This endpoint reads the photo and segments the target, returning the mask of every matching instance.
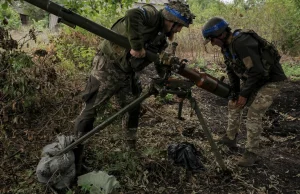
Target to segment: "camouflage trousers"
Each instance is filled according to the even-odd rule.
[[[93,61],[93,69],[89,78],[85,89],[83,93],[83,99],[84,103],[83,108],[80,114],[75,121],[75,132],[79,137],[85,134],[93,129],[93,124],[98,113],[103,114],[106,106],[112,96],[115,96],[117,101],[122,108],[127,105],[134,100],[139,96],[141,92],[141,88],[138,79],[134,73],[126,73],[121,70],[114,62],[107,59],[101,54],[97,54]],[[140,109],[140,105],[134,109],[124,115],[122,119],[122,128],[125,129],[126,139],[129,140],[136,140],[136,132],[138,125]]]
[[[270,106],[273,102],[274,98],[278,95],[282,87],[284,82],[270,82],[261,87],[257,92],[250,97],[247,103],[248,108],[247,117],[246,123],[247,135],[246,149],[251,152],[257,152],[259,148],[260,139],[260,135],[263,129],[262,124],[262,119],[265,113]],[[226,133],[229,139],[234,139],[236,135],[240,130],[241,120],[243,109],[241,108],[237,108],[234,101],[229,101],[228,106],[228,125]]]

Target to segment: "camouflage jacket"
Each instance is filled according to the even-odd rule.
[[[157,10],[154,6],[148,4],[141,7],[135,8],[128,10],[125,16],[117,21],[112,27],[111,29],[115,32],[124,36],[128,38],[132,49],[139,50],[148,46],[146,45],[151,45],[153,52],[159,53],[167,47],[166,37],[164,33],[162,32],[164,28],[164,19],[161,12]],[[115,64],[119,66],[124,72],[129,72],[142,70],[146,66],[150,64],[151,62],[145,59],[139,60],[138,65],[133,66],[131,59],[130,60],[131,56],[128,49],[125,49],[109,41],[105,40],[100,46],[100,50],[104,55],[107,59],[111,60]]]
[[[267,82],[272,81],[282,81],[286,79],[286,77],[279,62],[280,58],[276,49],[274,50],[275,47],[271,47],[269,42],[262,46],[262,40],[266,41],[260,37],[253,31],[245,31],[237,30],[233,32],[233,36],[231,40],[229,40],[230,43],[223,48],[222,47],[222,51],[225,61],[227,73],[232,87],[233,91],[244,97],[248,98],[251,94]],[[243,87],[240,90],[240,81],[241,79],[244,83]],[[255,33],[256,37],[251,34]]]

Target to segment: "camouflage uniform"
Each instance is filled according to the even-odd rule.
[[[248,99],[247,103],[248,109],[246,125],[247,131],[247,140],[246,149],[251,152],[256,153],[259,147],[260,135],[263,129],[262,126],[262,118],[274,99],[279,93],[283,85],[283,81],[287,79],[279,62],[280,57],[276,51],[274,51],[274,47],[263,45],[259,39],[257,34],[253,35],[253,31],[249,32],[237,30],[233,33],[233,38],[229,40],[230,44],[225,47],[222,50],[227,68],[227,73],[233,90],[233,94],[228,104],[228,123],[227,134],[228,138],[232,140],[235,139],[240,128],[242,109],[234,106],[234,103],[237,99],[239,95]],[[240,80],[243,80],[243,87],[240,86]]]
[[[151,63],[145,59],[139,59],[131,57],[129,51],[109,41],[105,40],[100,46],[99,52],[98,52],[93,61],[93,68],[83,95],[84,105],[83,109],[75,122],[75,129],[78,135],[81,136],[93,129],[93,124],[98,110],[103,111],[110,98],[115,94],[122,108],[123,107],[138,97],[141,93],[141,89],[136,72],[141,70]],[[162,31],[164,26],[164,19],[161,12],[151,5],[145,5],[145,6],[128,10],[124,18],[122,18],[113,25],[112,30],[119,34],[128,37],[132,49],[139,50],[148,44],[152,46],[152,50],[155,49],[154,52],[158,53],[165,49],[167,44],[165,35]],[[123,116],[122,127],[126,129],[127,140],[135,140],[138,123],[140,107],[138,107]],[[157,68],[160,64],[155,64]]]

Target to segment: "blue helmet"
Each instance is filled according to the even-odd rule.
[[[223,19],[224,18],[217,17],[213,17],[204,25],[202,30],[202,34],[205,39],[211,39],[211,38],[220,36],[228,27],[229,25],[230,24]]]
[[[189,24],[192,24],[193,20],[195,17],[196,16],[192,13],[191,12],[188,4],[184,2],[179,0],[174,0],[176,1],[169,1],[169,3],[166,3],[166,5],[162,11],[162,13],[165,19],[181,24],[186,27],[189,27]]]

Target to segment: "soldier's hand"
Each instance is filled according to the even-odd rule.
[[[130,50],[130,54],[134,57],[139,58],[144,58],[146,56],[146,52],[144,48],[142,48],[142,49],[138,51],[133,49]]]
[[[229,100],[228,102],[228,106],[232,108],[236,108],[237,106],[236,107],[237,101],[235,100]]]
[[[237,106],[241,108],[245,106],[247,101],[247,98],[243,97],[244,96],[239,96],[238,100],[236,104],[236,106]]]

